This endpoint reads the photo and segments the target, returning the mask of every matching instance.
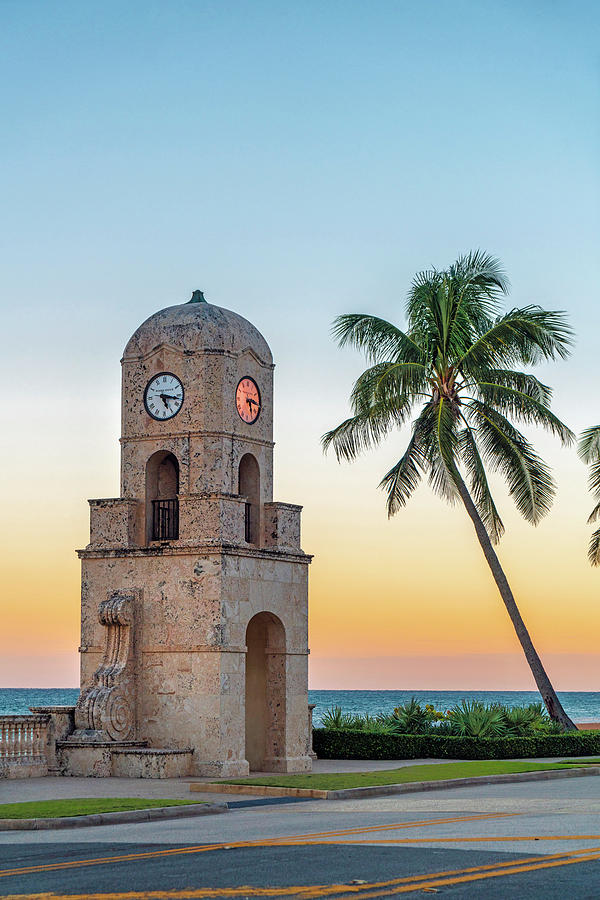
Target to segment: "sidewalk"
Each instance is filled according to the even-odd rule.
[[[220,779],[193,776],[177,779],[95,778],[46,776],[41,778],[29,778],[0,780],[0,803],[24,802],[28,801],[79,798],[125,797],[151,799],[186,799],[192,801],[200,799],[208,801],[223,802],[223,794],[212,793],[192,794],[189,787],[190,782],[212,782]],[[317,774],[384,770],[420,764],[449,762],[453,760],[422,759],[418,760],[313,760],[313,772]],[[250,793],[236,796],[238,800],[254,798],[259,795]],[[252,772],[252,777],[262,777],[279,773]]]
[[[64,777],[46,776],[48,777],[0,780],[0,803],[6,803],[45,800],[81,798],[124,797],[151,799],[181,799],[193,801],[200,799],[210,802],[223,803],[224,797],[223,793],[210,792],[194,793],[190,792],[190,782],[217,782],[222,779],[195,776],[173,779],[102,778]],[[449,759],[380,760],[323,760],[313,760],[313,773],[318,774],[375,771],[427,764],[442,764],[456,761]],[[250,789],[248,793],[236,794],[236,800],[257,799],[264,794],[252,793]],[[280,774],[271,772],[252,772],[250,777],[261,777]],[[538,758],[536,762],[554,762],[552,758]],[[598,755],[590,757],[579,757],[583,762],[587,759],[595,759]]]

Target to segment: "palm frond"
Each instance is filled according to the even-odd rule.
[[[591,536],[588,549],[588,559],[593,566],[597,566],[600,565],[600,529],[598,529]]]
[[[405,453],[392,469],[388,471],[378,486],[387,492],[387,505],[388,517],[392,517],[404,506],[419,484],[425,464],[425,457],[420,442],[418,423],[416,423]]]
[[[578,444],[578,454],[584,463],[590,463],[600,459],[600,424],[584,430],[581,435]]]
[[[451,320],[451,343],[455,356],[462,355],[477,334],[489,329],[500,308],[500,301],[509,291],[509,281],[498,259],[478,249],[462,256],[448,269],[448,279],[453,300]]]
[[[477,381],[477,393],[485,404],[500,412],[526,424],[533,424],[541,427],[558,437],[564,445],[571,445],[576,435],[543,403],[515,388],[483,381]]]
[[[499,259],[479,249],[463,255],[453,264],[449,268],[449,275],[456,280],[464,280],[477,286],[486,294],[497,301],[501,295],[509,294],[510,286],[509,279]]]
[[[454,503],[458,496],[457,446],[458,442],[457,421],[457,413],[450,402],[442,398],[435,405],[435,417],[433,421],[434,428],[430,436],[428,459],[429,465],[429,482],[434,492],[450,503]]]
[[[407,300],[407,315],[411,332],[429,334],[431,343],[437,347],[435,365],[442,367],[463,356],[478,335],[490,328],[499,310],[499,298],[508,291],[508,281],[499,261],[482,251],[474,251],[461,257],[447,270],[442,272],[434,269],[419,272],[413,280]]]
[[[351,406],[355,416],[365,412],[375,405],[383,405],[396,406],[405,409],[410,398],[411,404],[428,386],[428,369],[421,363],[388,361],[376,364],[363,372],[356,381],[351,394]]]
[[[581,459],[589,465],[588,484],[589,490],[596,501],[600,501],[600,426],[593,426],[583,431],[578,441],[578,453]],[[591,535],[588,550],[588,559],[593,566],[600,566],[600,528]],[[596,522],[600,516],[600,502],[597,502],[588,518],[588,525]]]
[[[321,442],[325,453],[332,445],[338,460],[352,461],[363,452],[376,446],[385,438],[392,428],[402,425],[409,412],[413,401],[407,401],[405,406],[392,409],[386,403],[374,404],[367,410],[345,420],[336,427],[322,436]]]
[[[425,362],[426,358],[423,348],[410,336],[386,320],[370,315],[358,313],[338,316],[333,322],[332,333],[340,348],[349,345],[364,352],[368,360],[375,363],[391,359],[395,361],[401,360],[415,362]]]
[[[473,419],[477,429],[478,443],[484,460],[503,475],[510,493],[521,515],[532,524],[537,524],[550,509],[555,491],[554,483],[549,468],[534,450],[528,440],[500,413],[472,398],[464,407],[469,419]]]
[[[474,434],[470,428],[466,427],[459,433],[459,449],[461,458],[468,475],[471,491],[471,495],[492,542],[498,543],[503,534],[505,529],[493,499],[482,460],[479,452]]]
[[[452,502],[457,496],[455,481],[456,468],[455,453],[457,440],[454,414],[449,408],[449,403],[441,401],[436,403],[430,402],[425,405],[413,425],[413,432],[405,454],[383,478],[379,486],[387,491],[388,516],[392,516],[405,504],[418,485],[424,472],[428,472],[430,483],[436,492]]]
[[[592,511],[587,520],[587,524],[594,524],[598,519],[600,515],[600,502],[595,505]]]
[[[479,370],[509,366],[516,364],[535,364],[544,359],[566,358],[571,350],[573,332],[567,323],[565,315],[562,311],[548,311],[536,306],[530,306],[519,309],[514,309],[496,320],[492,326],[478,337],[471,346],[456,363],[457,368],[476,377]]]
[[[510,369],[493,368],[491,369],[478,371],[476,379],[471,382],[466,382],[464,386],[467,389],[475,385],[480,381],[509,388],[516,390],[537,401],[546,405],[550,404],[553,392],[551,388],[538,380],[534,375]]]
[[[439,303],[443,281],[443,274],[433,270],[418,273],[413,280],[407,299],[406,309],[410,333],[426,336],[426,341],[429,352],[429,362],[435,362],[431,353],[438,353],[444,342],[443,331],[443,319],[439,307]]]
[[[588,478],[588,487],[593,497],[600,500],[600,458],[590,464]]]

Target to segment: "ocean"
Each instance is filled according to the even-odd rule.
[[[444,711],[463,699],[511,705],[523,705],[540,700],[540,695],[533,691],[452,691],[386,690],[376,691],[310,690],[309,702],[316,704],[313,716],[314,725],[319,725],[324,712],[337,704],[347,713],[374,714],[392,711],[394,707],[414,697],[422,703],[432,703],[437,709]],[[0,690],[0,714],[28,714],[30,706],[75,705],[79,693],[78,689],[52,689],[6,688]],[[559,692],[559,697],[567,713],[575,722],[600,722],[600,692]]]

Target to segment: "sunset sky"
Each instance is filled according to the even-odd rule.
[[[533,682],[464,510],[447,508],[423,486],[403,512],[389,522],[377,483],[402,452],[407,435],[395,434],[381,449],[349,466],[322,455],[319,437],[346,416],[348,391],[365,364],[358,354],[334,347],[330,323],[340,312],[369,312],[403,324],[405,293],[416,270],[444,265],[477,246],[501,257],[512,282],[510,303],[568,310],[577,338],[572,359],[542,368],[540,377],[555,387],[555,410],[576,431],[600,421],[598,361],[600,350],[600,100],[599,7],[593,2],[315,2],[186,2],[6,2],[0,7],[0,191],[2,199],[0,258],[3,346],[0,686],[74,686],[78,685],[79,564],[74,551],[88,542],[88,499],[118,495],[120,358],[130,333],[155,310],[188,300],[193,290],[251,320],[266,337],[275,356],[276,499],[303,504],[303,548],[315,556],[310,577],[312,688],[532,688]],[[574,452],[539,434],[536,445],[554,467],[559,489],[554,509],[537,529],[520,520],[499,484],[498,498],[507,531],[498,551],[525,619],[558,690],[600,690],[600,572],[587,564],[589,498],[585,470]]]

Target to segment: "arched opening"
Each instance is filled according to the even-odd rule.
[[[146,532],[148,541],[159,540],[177,540],[179,535],[179,513],[177,496],[179,491],[179,465],[176,457],[169,451],[158,451],[149,458],[146,465]]]
[[[285,757],[286,701],[285,629],[279,618],[268,612],[263,612],[251,618],[246,631],[246,656],[245,751],[250,770],[261,771],[276,769],[280,758]]]
[[[246,542],[258,545],[259,541],[260,519],[260,472],[258,462],[252,454],[248,453],[244,455],[240,461],[239,468],[238,493],[246,498],[245,517],[245,538]]]

